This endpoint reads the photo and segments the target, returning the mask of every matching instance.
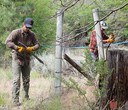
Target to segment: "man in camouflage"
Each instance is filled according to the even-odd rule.
[[[33,22],[32,18],[26,18],[23,23],[23,24],[22,28],[14,30],[13,30],[7,38],[6,41],[6,46],[12,49],[12,63],[13,79],[12,97],[13,103],[17,106],[18,106],[22,103],[19,102],[20,84],[20,79],[22,73],[23,86],[24,92],[24,97],[25,99],[29,99],[29,90],[30,74],[30,57],[32,52],[37,50],[40,47],[39,42],[35,36],[35,34],[30,30],[32,27],[34,22]],[[20,42],[26,45],[27,46],[26,48],[21,45]]]

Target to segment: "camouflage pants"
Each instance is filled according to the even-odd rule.
[[[12,66],[13,76],[13,80],[12,95],[13,103],[15,103],[19,102],[19,99],[20,87],[21,75],[22,77],[23,84],[24,98],[29,98],[29,94],[27,93],[29,93],[29,89],[30,75],[30,65],[28,64],[20,65],[18,61],[19,60],[12,59]]]

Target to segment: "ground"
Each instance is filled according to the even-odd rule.
[[[48,77],[44,78],[43,76],[39,75],[33,75],[34,74],[33,72],[30,84],[30,101],[28,101],[24,102],[22,106],[20,108],[14,107],[11,104],[11,95],[12,83],[12,79],[10,78],[5,77],[6,75],[3,76],[0,81],[0,93],[3,94],[4,94],[3,97],[5,102],[3,102],[3,103],[0,107],[3,108],[3,107],[8,109],[6,110],[37,110],[39,109],[33,109],[37,106],[44,101],[48,102],[48,100],[50,100],[52,95],[54,92],[54,78],[52,77]],[[61,102],[63,110],[77,110],[77,108],[83,107],[83,103],[84,105],[88,105],[87,104],[84,97],[79,95],[78,93],[79,92],[75,90],[66,86],[65,87],[63,83],[62,85],[62,89]],[[75,80],[79,84],[82,89],[86,91],[86,97],[87,97],[89,101],[93,102],[95,100],[93,92],[95,88],[92,86],[88,86],[86,85],[87,81],[87,79],[83,77],[69,76],[65,76],[63,77],[67,80],[70,77]],[[22,90],[21,88],[20,97],[20,101],[22,101]],[[38,110],[42,110],[43,109],[41,109]],[[21,87],[22,89],[22,86]],[[0,109],[1,110],[3,109]]]

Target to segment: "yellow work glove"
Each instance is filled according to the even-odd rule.
[[[108,40],[107,38],[107,43],[113,43],[114,41],[114,40],[109,38]]]
[[[34,47],[33,46],[31,47],[27,47],[26,50],[28,53],[32,53],[34,51]]]
[[[112,32],[109,36],[108,40],[107,38],[107,43],[113,43],[115,41],[115,37],[113,33]]]
[[[109,38],[115,40],[115,36],[112,32],[109,36]]]
[[[25,48],[21,46],[18,46],[17,49],[19,53],[21,53],[25,51]]]

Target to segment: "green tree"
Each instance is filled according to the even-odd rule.
[[[51,0],[34,0],[32,1],[30,0],[33,5],[34,3],[34,9],[32,15],[32,17],[35,21],[34,31],[36,32],[38,37],[39,37],[41,44],[42,46],[43,44],[48,45],[52,43],[50,42],[53,42],[55,38],[56,27],[54,26],[56,26],[56,22],[54,21],[57,19],[50,19],[50,18],[54,13],[55,15],[55,9],[51,10],[50,8]]]
[[[15,25],[14,24],[12,21],[16,21],[12,18],[15,16],[16,9],[15,8],[15,4],[9,0],[1,0],[0,3],[0,23],[1,21],[0,30],[0,36],[1,34],[0,40],[3,44],[4,42],[6,37]]]
[[[117,37],[122,37],[124,41],[124,38],[127,39],[128,33],[127,29],[128,29],[127,17],[128,15],[127,10],[128,12],[128,8],[126,5],[125,7],[115,12],[106,18],[106,20],[109,26],[109,31],[113,32],[115,33]],[[122,6],[128,2],[125,0],[104,0],[100,1],[102,0],[97,0],[96,3],[97,3],[96,5],[100,10],[100,18],[104,17],[106,15],[114,9],[116,9]]]
[[[4,51],[6,50],[6,48],[4,44],[5,40],[7,36],[10,32],[15,26],[16,25],[12,22],[16,20],[14,18],[16,11],[15,4],[10,0],[1,0],[0,3],[0,23],[1,21],[0,30],[0,37],[1,35],[0,40],[0,60],[1,58],[0,62],[3,62],[2,65],[3,63],[5,68],[7,63],[8,62],[6,62],[9,57],[9,55],[8,51]]]
[[[50,7],[51,0],[25,0],[23,1],[15,0],[16,9],[17,13],[17,16],[14,16],[19,18],[19,22],[21,26],[22,24],[20,23],[22,23],[25,17],[32,17],[34,21],[34,26],[32,30],[35,32],[42,46],[42,44],[48,45],[52,43],[51,42],[54,40],[55,36],[55,29],[56,31],[55,25],[56,27],[55,23],[55,19],[52,19],[51,21],[50,17],[55,13],[55,9],[51,10]],[[45,49],[43,48],[41,49],[39,50],[41,50]]]
[[[41,45],[43,44],[48,45],[52,43],[55,37],[56,28],[55,27],[55,19],[50,19],[50,18],[55,12],[55,10],[51,10],[50,7],[51,0],[31,0],[1,0],[0,3],[0,9],[1,7],[0,14],[0,23],[1,21],[0,30],[0,41],[2,44],[0,45],[1,49],[1,54],[0,56],[4,58],[3,59],[9,58],[7,53],[9,53],[10,52],[6,51],[4,43],[5,41],[5,40],[11,31],[17,28],[21,28],[24,18],[28,17],[32,17],[35,23],[34,22],[34,26],[32,30],[35,32],[39,40]],[[39,49],[40,53],[45,49],[47,48],[45,47],[43,47]],[[4,48],[3,47],[4,44]]]

